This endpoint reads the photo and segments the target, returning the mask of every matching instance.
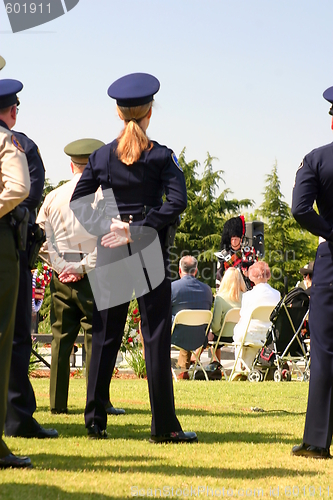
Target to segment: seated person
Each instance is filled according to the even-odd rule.
[[[198,280],[196,276],[198,269],[198,263],[195,257],[188,255],[181,258],[179,264],[179,275],[181,279],[171,282],[172,321],[179,311],[186,309],[204,309],[211,310],[212,304],[212,291],[208,285]],[[188,371],[191,361],[191,352],[180,350],[178,364],[181,368],[181,372],[178,378],[185,379],[189,379]],[[175,331],[179,331],[187,326],[177,325]]]
[[[242,299],[240,315],[240,320],[234,329],[234,333],[233,338],[236,343],[242,342],[249,319],[253,309],[260,306],[269,305],[275,307],[280,300],[280,292],[273,288],[267,283],[271,276],[268,264],[263,260],[252,265],[249,269],[249,279],[255,284],[254,288],[243,295]],[[258,320],[251,320],[247,333],[245,341],[257,344],[261,342],[265,343],[267,331],[271,324],[270,322],[262,322]],[[236,371],[246,370],[245,363],[250,369],[259,347],[243,347],[239,357],[238,364]],[[235,357],[236,359],[240,348],[235,349]]]
[[[209,340],[216,340],[220,332],[227,311],[233,308],[240,308],[243,293],[247,290],[241,272],[236,267],[232,267],[227,269],[222,279],[220,287],[216,295],[215,299],[212,323],[211,326],[211,331],[215,335],[209,334]],[[228,341],[232,342],[233,331],[234,327],[231,323],[226,325],[223,331],[223,338]],[[220,361],[221,357],[220,349],[216,349],[216,358]]]
[[[312,283],[312,278],[314,265],[314,261],[311,261],[307,264],[302,268],[301,268],[299,272],[303,275],[303,281],[298,282],[296,285],[297,286],[304,289],[309,296],[310,296],[311,289]]]

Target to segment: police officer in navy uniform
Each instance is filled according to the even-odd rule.
[[[310,377],[308,402],[303,440],[301,445],[292,447],[292,455],[319,458],[330,458],[330,449],[333,427],[333,337],[332,333],[333,317],[333,162],[333,142],[312,151],[304,158],[297,172],[293,192],[292,213],[301,226],[315,235],[320,236],[326,240],[319,245],[314,266],[311,293],[309,323],[311,334],[311,373]],[[326,100],[333,104],[333,87],[329,87],[323,95]],[[316,200],[319,214],[314,210],[313,205]],[[333,116],[333,105],[328,113]]]
[[[11,211],[28,196],[30,187],[28,164],[23,149],[18,140],[11,131],[16,122],[17,108],[17,93],[22,90],[23,84],[18,80],[0,80],[0,239],[1,243],[0,248],[0,468],[15,467],[31,467],[31,461],[29,457],[18,457],[11,453],[2,438],[6,415],[8,387],[13,336],[14,332],[16,303],[19,283],[19,259],[15,244],[13,229],[11,225],[12,218]]]
[[[169,227],[186,208],[187,201],[185,179],[174,153],[168,148],[148,139],[146,132],[152,113],[153,96],[159,89],[159,81],[150,74],[136,73],[122,77],[109,87],[108,95],[116,100],[118,113],[124,124],[124,128],[118,139],[101,148],[90,157],[89,162],[73,194],[71,206],[75,214],[88,231],[98,235],[98,245],[96,269],[110,258],[111,262],[121,265],[126,255],[131,255],[130,247],[139,245],[140,238],[145,239],[145,235],[155,232],[160,243],[162,278],[157,286],[151,286],[155,275],[149,274],[151,261],[159,260],[156,253],[140,268],[150,284],[144,295],[137,296],[140,312],[152,416],[151,433],[151,442],[189,442],[198,441],[194,432],[183,432],[175,413],[170,354],[171,332],[171,284],[168,271],[168,252],[165,244]],[[130,297],[123,303],[109,307],[98,306],[95,294],[92,354],[88,384],[85,420],[89,438],[106,438],[107,415],[103,403],[108,395],[108,389],[124,329]],[[99,218],[99,211],[94,215],[91,205],[95,191],[101,186],[105,197],[110,190],[119,213],[118,219],[112,217],[112,210]],[[128,283],[124,263],[124,274],[111,290],[105,291],[116,304],[117,292],[121,294]],[[163,203],[162,199],[163,193],[167,200]],[[139,252],[131,256],[138,257]],[[130,267],[130,257],[127,261]]]
[[[54,429],[45,429],[32,417],[36,409],[36,398],[28,374],[32,344],[31,337],[32,305],[32,283],[31,268],[29,264],[28,245],[26,250],[20,250],[20,278],[16,314],[12,356],[9,384],[7,408],[7,415],[5,425],[5,435],[10,436],[32,438],[53,438],[58,437],[58,432]],[[29,209],[29,223],[28,240],[31,235],[30,231],[36,220],[36,210],[42,198],[45,175],[45,169],[37,145],[25,134],[14,131],[15,135],[18,139],[24,150],[27,158],[31,185],[29,195],[19,206]]]

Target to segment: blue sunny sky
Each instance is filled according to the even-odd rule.
[[[39,145],[47,173],[53,183],[70,177],[69,160],[62,150],[68,142],[84,137],[92,137],[109,142],[117,136],[122,125],[116,115],[114,101],[107,96],[107,88],[117,78],[136,71],[151,73],[158,77],[161,83],[148,135],[159,142],[173,148],[177,156],[185,146],[187,161],[196,159],[203,165],[207,151],[219,160],[214,161],[214,168],[224,170],[225,187],[230,188],[236,198],[252,198],[258,207],[262,201],[265,179],[276,160],[285,201],[290,202],[295,173],[304,155],[314,148],[333,140],[330,124],[329,105],[322,97],[323,90],[333,85],[332,42],[332,0],[184,0],[81,0],[71,11],[47,24],[13,35],[2,1],[0,5],[0,54],[8,61],[0,78],[17,78],[25,84],[20,96],[21,104],[16,129],[25,132]]]

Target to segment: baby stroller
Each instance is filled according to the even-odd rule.
[[[310,371],[309,330],[307,325],[307,321],[309,306],[309,297],[304,289],[298,288],[294,288],[280,301],[272,312],[270,318],[272,325],[268,331],[265,343],[262,349],[259,350],[253,362],[248,378],[252,382],[258,382],[269,379],[269,376],[273,373],[274,381],[279,382],[282,380],[291,380],[292,374],[296,372],[297,380],[309,381]],[[303,371],[300,365],[304,366]]]

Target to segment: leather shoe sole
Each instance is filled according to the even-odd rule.
[[[18,457],[11,453],[10,454],[2,458],[0,458],[0,468],[31,468],[33,467],[31,461],[29,457]]]
[[[106,413],[110,415],[121,415],[125,414],[125,410],[121,408],[116,408],[113,406],[106,408]]]
[[[150,443],[176,443],[174,444],[181,443],[191,443],[198,442],[198,440],[197,436],[195,432],[186,432],[181,431],[177,432],[173,432],[169,434],[156,436],[152,436],[149,440]]]
[[[102,430],[97,424],[93,424],[87,428],[88,436],[89,439],[107,439],[108,437],[106,430]]]
[[[306,443],[302,443],[301,445],[294,446],[291,451],[291,455],[296,456],[300,456],[310,458],[323,459],[327,459],[332,458],[328,449],[313,446],[311,445],[307,445]]]

